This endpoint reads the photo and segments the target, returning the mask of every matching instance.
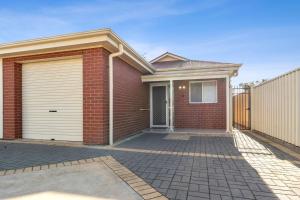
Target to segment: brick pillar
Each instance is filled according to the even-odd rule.
[[[8,59],[3,59],[3,96],[4,94],[3,101],[3,139],[13,139],[22,138],[22,64],[16,63],[12,60]]]
[[[83,51],[83,139],[85,144],[108,144],[108,58],[109,52],[101,48],[96,48],[94,49],[88,49]]]

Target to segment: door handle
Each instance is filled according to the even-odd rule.
[[[57,112],[57,110],[49,110],[49,112]]]
[[[151,109],[147,108],[141,108],[138,110],[143,111],[149,111]]]

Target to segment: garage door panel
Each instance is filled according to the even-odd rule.
[[[30,125],[24,126],[24,130],[30,130],[30,128],[32,128],[39,127],[40,129],[38,131],[41,129],[45,130],[49,130],[50,127],[51,129],[51,131],[56,129],[57,128],[64,128],[66,130],[71,130],[75,132],[78,132],[73,130],[75,129],[73,128],[78,127],[80,128],[81,126],[77,124],[73,123],[69,123],[73,125],[70,127],[65,127],[65,123],[71,121],[64,121],[64,124],[63,122],[59,124],[55,123],[55,128],[52,127],[54,120],[50,121],[49,121],[51,123],[47,123],[47,125],[45,125],[45,122],[49,122],[48,121],[43,121],[38,122],[34,125]],[[34,131],[33,129],[32,131]]]
[[[70,59],[68,60],[64,60],[34,63],[23,64],[22,72],[23,84],[22,92],[23,94],[22,100],[23,104],[23,138],[40,139],[54,139],[59,140],[82,141],[83,125],[83,98],[82,69],[82,59]],[[49,112],[49,110],[57,110],[57,112]]]
[[[61,101],[64,100],[78,100],[82,99],[82,96],[78,95],[75,96],[75,95],[68,98],[58,97],[56,97],[57,93],[60,92],[60,91],[56,91],[56,93],[48,92],[50,93],[45,94],[41,94],[33,95],[29,97],[24,98],[24,101],[29,102],[29,103],[34,101],[35,102],[43,102],[48,101],[57,102],[61,102],[63,103],[67,101]],[[44,99],[38,98],[42,95],[46,95],[48,96],[47,99]],[[61,92],[62,93],[65,91],[61,91]],[[72,103],[72,102],[73,101],[69,102]],[[74,103],[76,103],[75,101]],[[36,99],[33,99],[34,98]]]
[[[52,81],[54,78],[56,82],[57,80],[57,83],[50,82],[49,85],[57,86],[56,90],[57,88],[58,90],[60,86],[60,82],[65,85],[69,87],[73,87],[77,85],[73,85],[71,84],[78,81],[77,78],[78,75],[76,75],[75,77],[74,75],[74,80],[70,79],[70,82],[68,83],[63,83],[63,80],[59,80],[58,78],[54,77],[47,79],[44,80],[47,81]],[[35,83],[31,83],[27,86],[30,87],[44,87],[40,85],[38,85],[45,82],[43,81],[39,81],[38,83],[38,81]],[[46,74],[40,74],[42,75],[35,77],[31,77],[34,78],[40,78],[38,77],[43,76]],[[43,86],[45,87],[47,86]]]
[[[79,105],[75,103],[75,101],[79,101],[82,99],[80,98],[75,98],[67,99],[73,103],[66,103],[66,99],[56,99],[50,98],[46,100],[32,101],[34,100],[26,100],[26,98],[23,102],[29,105],[36,105],[36,107],[39,107],[43,109],[45,108],[49,108],[51,107],[44,105],[47,104],[47,103],[52,105],[50,106],[55,106],[55,108],[75,107],[76,107]],[[37,97],[38,99],[38,96]]]
[[[55,106],[47,108],[43,107],[38,107],[37,105],[33,104],[28,104],[28,106],[35,106],[36,108],[36,110],[34,110],[24,109],[25,113],[23,116],[25,116],[29,117],[33,115],[34,114],[38,114],[42,117],[48,116],[49,115],[58,116],[62,115],[63,116],[77,114],[82,114],[82,112],[78,111],[76,111],[77,107],[75,106],[69,106],[68,108],[67,104],[65,107],[61,107]],[[55,112],[50,112],[54,110]]]
[[[74,128],[80,128],[80,126],[75,126],[71,128],[73,129],[66,129],[63,125],[59,126],[56,126],[56,127],[54,130],[52,126],[49,126],[47,127],[43,125],[44,126],[39,126],[25,127],[24,131],[30,131],[30,134],[40,134],[57,135],[78,135],[77,132],[74,132]],[[51,133],[48,132],[48,131],[51,127]],[[36,130],[32,130],[33,127]],[[63,134],[60,133],[63,131]]]
[[[53,139],[53,135],[51,133],[50,135],[42,133],[38,133],[40,134],[27,134],[27,138],[34,139],[46,140],[50,140]],[[73,141],[82,141],[82,136],[74,135],[59,135],[55,136],[61,138],[58,140]]]
[[[34,112],[29,115],[23,115],[23,116],[28,118],[28,120],[35,120],[35,124],[36,123],[39,121],[43,121],[52,120],[52,119],[57,121],[58,117],[59,118],[61,122],[62,121],[77,119],[82,119],[78,115],[82,114],[78,112],[77,113],[63,114],[59,114],[52,112],[51,114],[54,116],[48,116],[45,114],[42,115],[38,112]],[[69,118],[70,119],[65,119],[65,118]],[[24,124],[26,124],[25,122]],[[36,120],[37,119],[39,120]]]

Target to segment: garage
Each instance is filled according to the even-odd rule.
[[[73,141],[83,141],[83,81],[82,79],[83,75],[82,58],[70,58],[68,59],[23,63],[22,68],[22,130],[23,138],[30,139],[62,140]]]

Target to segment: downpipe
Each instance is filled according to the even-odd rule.
[[[119,51],[114,53],[113,53],[109,55],[109,145],[113,145],[113,125],[113,81],[114,83],[113,76],[113,58],[122,55],[124,52],[123,45],[121,44],[120,43],[118,47]]]

